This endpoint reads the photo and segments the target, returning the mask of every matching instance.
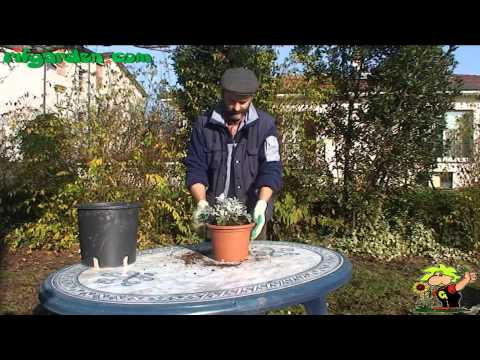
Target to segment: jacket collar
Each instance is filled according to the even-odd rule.
[[[249,107],[248,111],[246,114],[246,118],[244,122],[242,123],[241,127],[250,125],[251,124],[258,120],[258,114],[252,102]],[[221,105],[217,105],[213,111],[211,117],[210,115],[209,121],[215,124],[219,124],[225,127],[226,127],[226,123],[222,115],[221,114]]]

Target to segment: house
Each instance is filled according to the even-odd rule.
[[[137,105],[141,106],[145,104],[147,94],[143,88],[122,62],[111,61],[112,54],[103,54],[104,63],[82,62],[75,63],[63,61],[55,64],[51,63],[46,63],[37,67],[31,67],[24,63],[12,61],[8,63],[0,61],[0,129],[5,134],[9,133],[11,122],[20,113],[57,113],[63,111],[69,112],[73,116],[83,116],[89,111],[86,105],[94,105],[98,96],[110,94],[116,90],[123,91],[126,109],[130,106]],[[56,50],[54,54],[73,52],[74,48],[83,53],[94,53],[90,50],[81,46],[74,46]],[[0,59],[4,60],[7,52],[12,53],[12,50],[0,47]],[[17,51],[22,51],[21,46]]]
[[[461,83],[461,93],[455,100],[452,110],[446,113],[446,129],[443,135],[444,144],[448,144],[445,149],[443,156],[437,159],[437,166],[434,170],[431,185],[437,188],[457,188],[463,186],[462,173],[462,169],[472,155],[475,141],[480,140],[480,75],[454,75]],[[287,96],[293,96],[299,99],[299,95],[292,92],[300,85],[306,85],[306,79],[296,76],[283,77],[283,89],[282,94],[276,95],[280,98]],[[335,143],[330,139],[323,139],[326,160],[329,165],[332,172],[336,177],[340,177],[341,173],[335,168]],[[329,88],[333,85],[323,84],[321,88]],[[309,123],[305,123],[305,128],[308,132]],[[322,111],[321,105],[316,111]],[[367,86],[364,81],[360,86]],[[296,103],[293,100],[291,104]]]
[[[444,133],[444,141],[449,143],[449,150],[444,153],[442,158],[437,159],[438,163],[432,181],[434,186],[440,188],[457,188],[463,185],[461,170],[463,166],[472,154],[474,143],[480,136],[480,75],[456,75],[461,81],[461,95],[456,98],[453,109],[446,114],[446,121],[447,129]]]

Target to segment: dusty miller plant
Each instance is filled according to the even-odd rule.
[[[200,215],[200,220],[205,223],[224,226],[231,225],[242,225],[252,223],[252,216],[248,212],[247,207],[241,201],[236,198],[226,198],[219,196],[214,206],[207,207]]]

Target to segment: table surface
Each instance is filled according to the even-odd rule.
[[[80,264],[65,267],[49,275],[40,288],[39,299],[47,310],[60,314],[253,314],[323,298],[330,292],[346,283],[351,278],[351,263],[342,255],[329,249],[292,242],[266,241],[256,241],[252,243],[250,258],[239,264],[220,263],[212,260],[210,243],[202,243],[191,247],[174,246],[164,247],[138,252],[136,262],[125,267],[96,269]]]

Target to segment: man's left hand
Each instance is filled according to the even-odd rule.
[[[249,240],[255,240],[262,231],[263,228],[265,224],[265,216],[267,205],[266,201],[262,200],[258,200],[254,210],[254,214],[253,215],[256,225],[253,230],[251,235],[251,239]]]

